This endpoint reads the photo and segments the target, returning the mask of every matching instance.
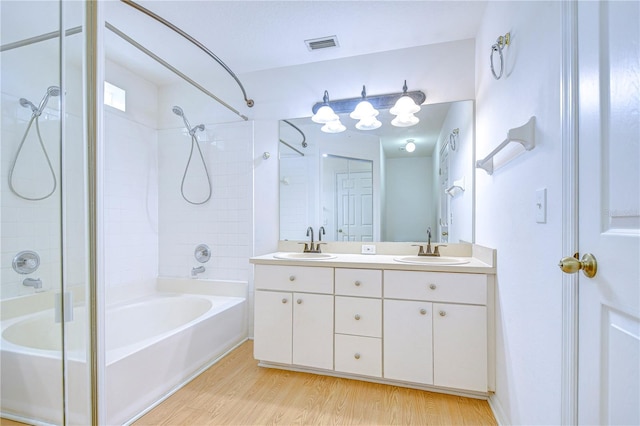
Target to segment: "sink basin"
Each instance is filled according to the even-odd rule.
[[[302,253],[293,252],[289,253],[279,253],[274,255],[274,258],[280,259],[291,260],[323,260],[336,258],[337,256],[333,254],[325,253]]]
[[[446,265],[456,265],[469,263],[470,259],[465,258],[461,258],[441,256],[423,256],[412,255],[408,256],[396,257],[393,260],[404,263],[421,264]]]

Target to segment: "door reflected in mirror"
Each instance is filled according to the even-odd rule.
[[[474,178],[474,101],[462,101],[443,104],[423,105],[421,111],[415,114],[421,120],[417,126],[402,128],[390,126],[393,116],[383,109],[377,118],[383,123],[379,129],[367,131],[355,129],[355,122],[345,113],[339,117],[348,130],[341,133],[331,134],[320,132],[321,125],[312,122],[310,117],[282,120],[280,124],[279,164],[280,170],[280,240],[308,240],[305,234],[307,227],[312,226],[316,230],[324,226],[323,241],[361,241],[366,242],[389,241],[427,241],[427,229],[431,228],[433,242],[473,242]],[[449,191],[454,181],[466,183],[464,190]],[[415,150],[407,149],[408,142],[415,144]]]

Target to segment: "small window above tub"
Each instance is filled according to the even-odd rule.
[[[112,107],[124,112],[126,111],[126,91],[106,81],[104,83],[104,104]]]

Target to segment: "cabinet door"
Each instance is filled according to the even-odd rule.
[[[257,290],[255,294],[254,323],[254,358],[260,360],[288,364],[292,363],[292,293],[264,291]]]
[[[434,314],[433,323],[434,369],[434,385],[462,389],[484,392],[488,391],[487,384],[487,315],[485,306],[446,304],[434,304],[433,309]]]
[[[293,298],[293,364],[326,369],[333,369],[333,332],[334,304],[332,295],[300,293],[294,293]]]
[[[411,301],[384,300],[384,378],[427,384],[433,384],[432,324],[432,303]]]

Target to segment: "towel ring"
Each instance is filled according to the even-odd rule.
[[[499,36],[495,44],[492,45],[491,50],[490,58],[491,70],[493,75],[496,80],[498,80],[502,77],[504,69],[504,60],[502,51],[504,47],[510,44],[510,33],[506,33],[505,36]],[[500,70],[499,74],[496,74],[494,63],[494,52],[499,52],[500,64]]]

